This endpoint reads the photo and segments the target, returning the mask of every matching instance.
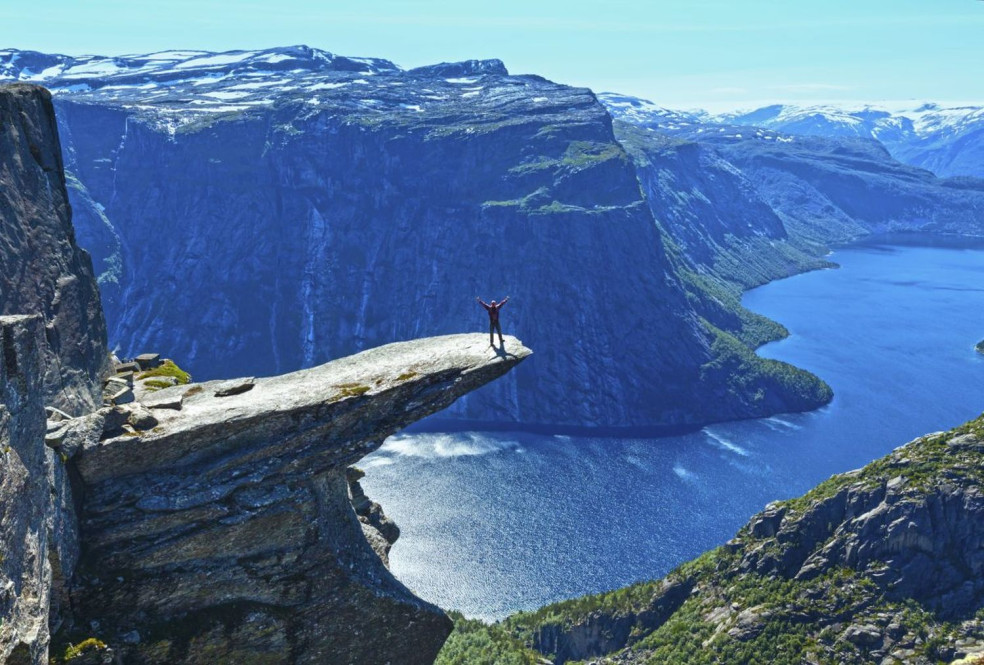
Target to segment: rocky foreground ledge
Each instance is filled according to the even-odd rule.
[[[137,401],[66,422],[47,438],[66,458],[74,458],[84,490],[79,516],[81,555],[71,592],[73,642],[88,635],[106,642],[128,663],[431,663],[452,627],[442,610],[417,598],[390,574],[363,532],[373,527],[353,511],[346,469],[399,429],[450,404],[459,397],[505,374],[531,352],[513,337],[494,350],[482,334],[463,334],[391,344],[307,370],[270,378],[249,378],[177,386],[144,395]]]

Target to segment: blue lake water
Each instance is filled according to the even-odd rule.
[[[621,439],[500,433],[408,434],[393,437],[360,464],[367,472],[363,487],[401,527],[402,534],[391,554],[392,572],[423,598],[470,616],[491,619],[569,597],[616,588],[640,580],[660,577],[678,564],[728,540],[747,519],[770,501],[799,495],[830,475],[861,466],[916,436],[957,425],[984,412],[984,359],[973,347],[984,335],[984,249],[979,245],[935,247],[868,244],[839,250],[830,258],[841,266],[772,283],[746,294],[743,304],[788,326],[792,336],[762,348],[761,355],[791,362],[824,378],[835,390],[834,402],[819,411],[710,426],[690,435],[651,439]]]

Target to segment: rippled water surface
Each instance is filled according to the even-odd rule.
[[[744,297],[745,306],[786,324],[791,338],[762,347],[761,355],[785,360],[817,373],[835,389],[835,400],[817,412],[711,426],[691,435],[654,439],[618,439],[498,433],[406,434],[393,437],[360,464],[368,473],[363,487],[399,523],[403,534],[391,553],[392,572],[419,595],[441,606],[481,618],[494,618],[563,598],[615,588],[642,579],[660,577],[676,565],[729,539],[742,524],[769,501],[799,495],[829,475],[860,466],[916,436],[956,425],[984,411],[984,358],[974,351],[974,344],[984,337],[984,252],[980,246],[928,247],[870,244],[837,251],[832,257],[842,268],[800,275],[756,289]]]

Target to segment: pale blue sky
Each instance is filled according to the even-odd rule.
[[[344,55],[385,57],[405,67],[470,58],[501,58],[513,73],[537,73],[555,81],[638,95],[670,107],[704,106],[720,109],[777,101],[882,100],[984,101],[984,2],[977,0],[615,0],[592,2],[541,0],[485,0],[477,2],[370,0],[227,0],[46,0],[34,4],[3,0],[0,9],[0,46],[72,54],[95,53],[112,55],[178,48],[223,50],[306,44]]]

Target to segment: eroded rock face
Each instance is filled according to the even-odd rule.
[[[77,524],[66,456],[54,449],[64,441],[67,430],[56,423],[46,424],[45,406],[56,407],[75,416],[88,412],[100,401],[101,375],[108,359],[100,300],[89,257],[75,244],[50,94],[34,85],[0,86],[0,596],[0,662],[47,664],[50,616],[66,603],[69,579],[78,557]]]
[[[105,325],[90,257],[76,245],[63,171],[61,151],[50,94],[38,86],[16,84],[0,86],[0,314],[40,314],[44,325],[44,342],[41,346],[43,389],[47,403],[77,416],[101,403],[99,380],[108,366]]]
[[[362,522],[352,506],[347,467],[379,446],[386,436],[507,372],[531,352],[510,336],[503,349],[493,349],[483,334],[423,339],[383,346],[318,367],[276,377],[249,380],[249,390],[230,390],[236,381],[219,381],[168,388],[152,395],[154,401],[105,409],[84,420],[88,437],[76,460],[86,490],[81,516],[82,555],[73,596],[76,625],[99,625],[100,636],[128,661],[154,663],[254,662],[275,663],[431,663],[452,626],[442,610],[415,597],[391,575],[363,532],[368,525],[382,535],[390,529],[370,505]],[[114,421],[143,409],[151,411],[158,424],[137,433],[121,433]],[[180,393],[180,409],[156,407],[171,397]]]
[[[44,374],[45,338],[42,318],[35,316],[0,316],[0,501],[0,662],[47,664],[50,614],[56,613],[66,600],[68,579],[78,558],[78,538],[73,499],[64,458],[45,444],[46,424],[43,378]]]

